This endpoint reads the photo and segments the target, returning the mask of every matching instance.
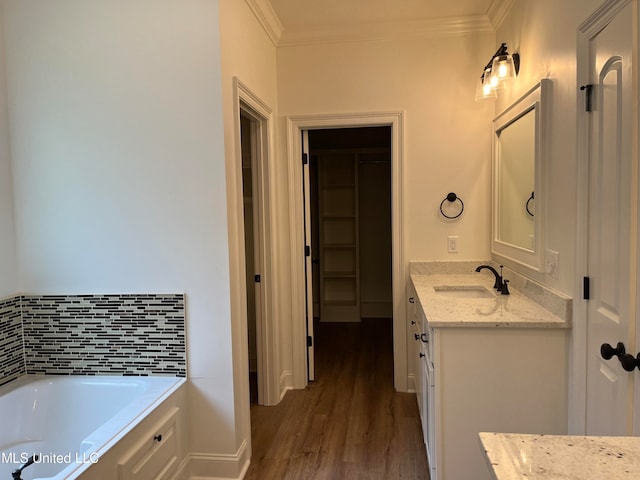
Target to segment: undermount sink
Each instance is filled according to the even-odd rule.
[[[453,286],[445,285],[433,287],[437,294],[444,297],[455,298],[494,298],[495,294],[483,286],[461,286],[455,285]]]

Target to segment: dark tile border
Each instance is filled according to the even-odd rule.
[[[23,328],[22,329],[20,297],[14,297],[8,299],[0,300],[0,385],[7,383],[26,373],[24,357]]]
[[[10,347],[0,348],[0,366],[8,362],[8,353],[15,350],[15,344],[24,345],[24,358],[21,362],[23,370],[5,381],[9,381],[23,373],[36,374],[65,375],[77,374],[90,375],[163,375],[186,376],[185,306],[184,294],[126,294],[122,295],[25,295],[8,300],[18,302],[17,314],[12,314],[11,331],[1,337],[11,339]],[[16,321],[20,329],[19,336],[16,328]],[[19,353],[22,358],[21,347]]]

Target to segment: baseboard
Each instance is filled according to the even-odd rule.
[[[293,389],[293,372],[286,370],[281,373],[280,379],[280,400],[283,399],[287,391]]]
[[[416,375],[412,373],[408,374],[407,383],[408,392],[411,393],[415,393],[416,391]]]
[[[189,453],[187,461],[181,464],[175,477],[174,480],[239,480],[243,479],[250,464],[250,451],[245,440],[235,454],[221,454]]]
[[[190,457],[188,454],[182,461],[179,465],[176,472],[170,480],[189,480],[190,478],[189,465]]]

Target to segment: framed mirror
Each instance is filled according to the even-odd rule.
[[[493,120],[493,183],[492,187],[493,199],[492,222],[492,253],[507,258],[534,270],[543,271],[544,248],[543,239],[545,184],[544,179],[547,137],[546,132],[547,125],[546,114],[551,80],[543,79]]]

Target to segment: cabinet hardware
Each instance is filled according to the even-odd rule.
[[[422,333],[420,336],[420,340],[424,343],[428,343],[428,335],[426,333]]]
[[[409,299],[409,303],[413,303],[411,304],[415,303],[415,301],[413,297],[410,297]]]
[[[419,340],[420,339],[420,335],[416,333],[415,335],[414,333],[415,340]]]
[[[162,440],[162,434],[158,434],[153,437],[154,441],[161,442]]]
[[[411,322],[412,325],[415,325],[416,323],[413,319]]]
[[[425,357],[425,354],[421,352],[419,354],[420,359],[421,358]]]

